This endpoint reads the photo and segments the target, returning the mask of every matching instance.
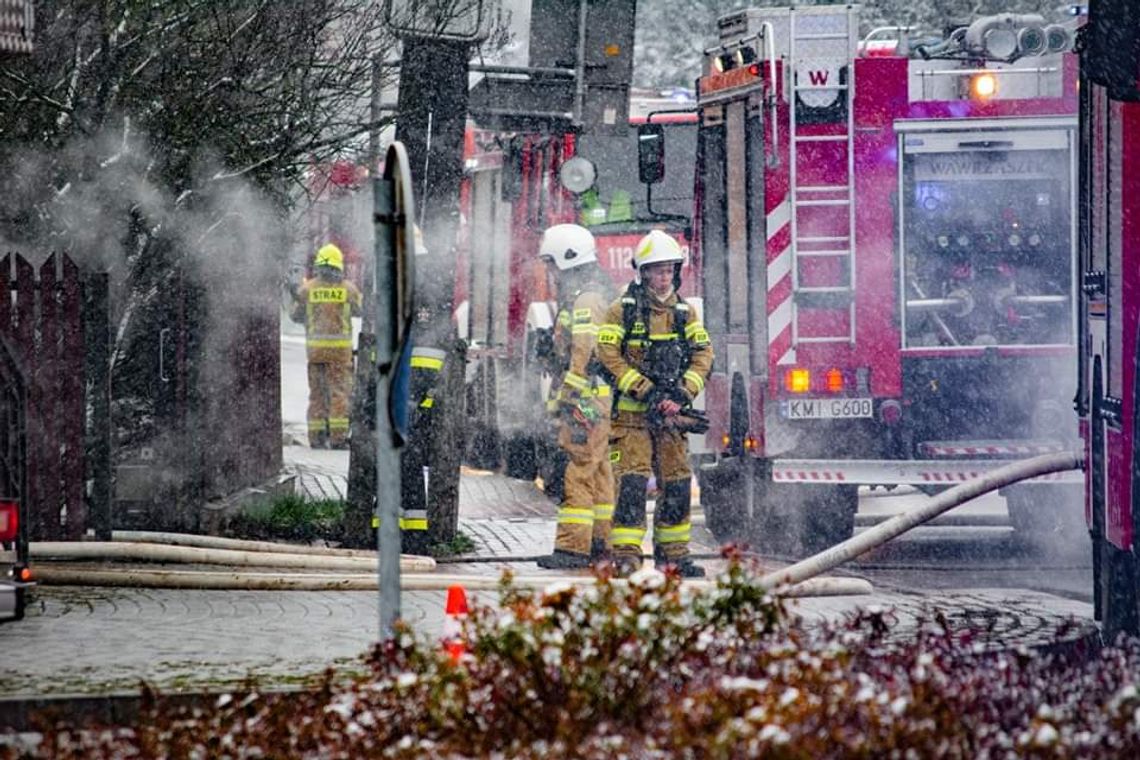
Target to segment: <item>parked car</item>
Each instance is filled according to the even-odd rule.
[[[34,585],[31,579],[31,571],[28,564],[28,545],[25,520],[20,500],[0,499],[0,622],[22,619],[25,611],[27,589]]]

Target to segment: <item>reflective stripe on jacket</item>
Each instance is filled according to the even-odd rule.
[[[297,310],[303,309],[306,332],[306,345],[310,359],[351,356],[352,346],[352,330],[351,317],[361,314],[362,297],[359,290],[349,281],[327,281],[311,277],[303,282],[297,293]]]

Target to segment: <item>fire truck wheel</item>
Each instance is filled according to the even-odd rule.
[[[1010,522],[1020,538],[1035,544],[1044,544],[1061,549],[1068,546],[1084,548],[1088,533],[1084,518],[1083,501],[1083,488],[1079,485],[1070,485],[1026,483],[1002,491],[1006,499]]]

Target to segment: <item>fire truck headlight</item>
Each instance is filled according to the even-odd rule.
[[[590,160],[581,156],[576,156],[565,161],[559,171],[559,179],[562,185],[570,192],[576,195],[583,193],[592,187],[596,178],[596,168]]]
[[[1018,247],[1021,243],[1021,236],[1015,233],[1009,235],[1008,242],[1011,247]]]
[[[1068,50],[1072,47],[1072,37],[1067,29],[1060,25],[1054,24],[1046,27],[1044,31],[1046,42],[1046,48],[1048,53],[1053,54],[1064,52]]]
[[[1012,56],[1018,49],[1018,37],[1012,29],[1000,27],[988,29],[983,36],[983,44],[985,52],[989,57],[999,59],[1006,59]]]
[[[1029,235],[1027,242],[1032,247],[1037,247],[1041,244],[1042,240],[1040,235],[1036,233],[1033,233]]]
[[[810,391],[810,374],[809,370],[802,368],[788,369],[785,375],[785,386],[786,390],[792,393],[806,393]]]
[[[946,248],[950,245],[950,240],[949,236],[945,235],[939,235],[937,238],[937,244],[942,248]]]
[[[970,82],[970,92],[973,97],[983,99],[987,99],[992,97],[996,94],[997,88],[996,78],[993,74],[987,73],[981,73],[973,76]]]
[[[960,234],[956,240],[958,246],[963,248],[968,247],[970,243],[970,239],[968,235],[964,234]]]
[[[751,64],[757,60],[755,50],[749,46],[743,46],[735,51],[734,56],[737,65],[742,67]]]
[[[736,67],[736,60],[734,55],[726,52],[717,55],[713,58],[712,63],[713,69],[719,73],[723,73]]]
[[[1023,55],[1039,55],[1045,51],[1047,43],[1045,31],[1042,27],[1030,25],[1020,29],[1017,34],[1018,50]]]

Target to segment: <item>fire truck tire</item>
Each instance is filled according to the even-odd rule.
[[[1087,530],[1084,517],[1083,500],[1083,488],[1079,485],[1070,485],[1027,483],[1003,490],[1011,524],[1021,539],[1035,543],[1070,544],[1083,543]]]

